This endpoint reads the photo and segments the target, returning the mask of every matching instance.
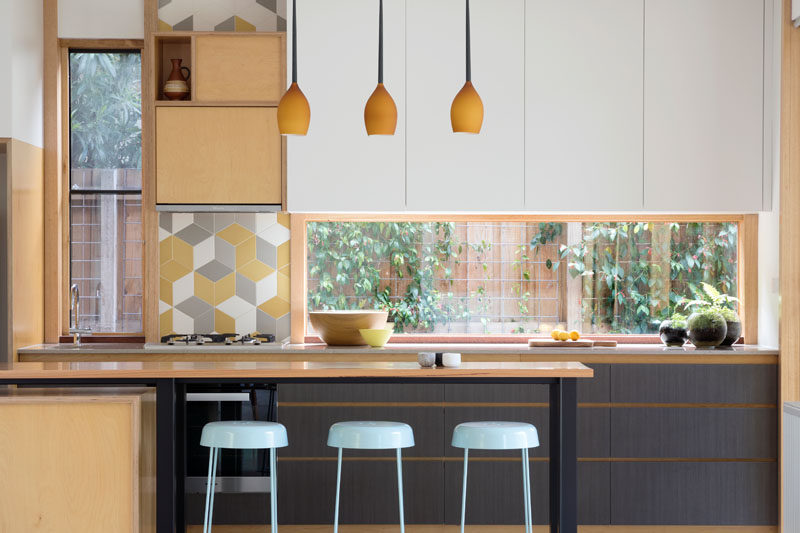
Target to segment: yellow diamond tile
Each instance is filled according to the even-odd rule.
[[[173,313],[172,309],[171,309],[160,315],[159,320],[159,328],[160,336],[170,335],[173,331]]]
[[[214,294],[215,290],[214,283],[196,272],[194,274],[194,295],[209,304],[214,306]]]
[[[290,262],[290,241],[288,241],[278,246],[277,251],[277,265],[279,269],[289,264]]]
[[[274,318],[279,318],[290,312],[290,304],[286,301],[278,297],[275,297],[257,307]]]
[[[234,296],[235,294],[235,273],[231,273],[214,284],[214,299],[213,304],[217,305]],[[216,331],[221,332],[221,329]],[[231,333],[234,331],[228,331]]]
[[[172,242],[174,239],[174,237],[170,236],[159,242],[159,256],[161,265],[165,264],[173,258],[172,246]]]
[[[235,333],[236,329],[235,325],[235,321],[233,318],[219,310],[215,309],[214,312],[214,317],[215,321],[214,328],[217,333]]]
[[[159,296],[160,300],[170,305],[173,305],[173,290],[172,283],[168,280],[161,277],[159,280]]]
[[[158,21],[158,31],[172,31],[173,27],[162,20],[160,18]]]
[[[278,213],[277,216],[277,222],[283,226],[290,229],[290,215],[287,213]]]
[[[277,296],[287,301],[291,301],[290,294],[291,289],[290,282],[290,278],[284,274],[279,272],[277,275]]]
[[[236,268],[239,269],[248,263],[256,259],[256,239],[254,235],[244,241],[236,247]]]
[[[237,269],[237,273],[242,275],[255,282],[259,281],[275,271],[272,268],[259,261],[255,260]]]
[[[279,269],[279,272],[284,275],[290,278],[291,278],[290,269],[290,265],[287,265]]]
[[[234,20],[235,26],[235,31],[240,32],[255,32],[256,28],[253,24],[235,15]]]
[[[193,252],[193,248],[190,244],[176,237],[173,240],[173,258],[175,261],[191,270],[193,269],[194,261]]]
[[[237,223],[234,223],[216,234],[219,237],[235,246],[241,243],[254,235],[253,233]]]
[[[168,281],[173,282],[181,278],[190,272],[192,270],[184,266],[176,261],[172,260],[161,266],[160,271],[160,275]]]

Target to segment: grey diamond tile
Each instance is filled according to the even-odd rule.
[[[285,18],[280,16],[278,16],[277,21],[277,30],[275,31],[282,32],[286,32],[287,30],[287,22]]]
[[[252,305],[257,305],[257,298],[256,283],[242,275],[237,273],[236,278],[236,286],[235,291],[236,295]]]
[[[256,233],[256,213],[240,213],[236,215],[236,221],[241,225],[252,232]]]
[[[169,4],[173,0],[158,0],[158,7],[159,9]]]
[[[259,309],[257,309],[256,326],[258,333],[265,334],[275,334],[277,329],[277,321],[266,313]]]
[[[194,216],[194,223],[209,232],[214,234],[214,215],[211,213],[195,213]]]
[[[172,233],[172,213],[165,213],[161,212],[163,213],[159,213],[159,226],[167,232]]]
[[[275,335],[276,337],[276,341],[281,341],[288,338],[290,335],[291,327],[290,315],[288,314],[276,320],[277,323]]]
[[[235,222],[235,214],[231,213],[214,213],[214,231],[215,233],[219,232]]]
[[[214,28],[215,31],[235,31],[235,17],[233,16],[216,25]]]
[[[210,333],[214,331],[214,314],[213,310],[205,313],[198,317],[194,321],[194,331],[198,333]]]
[[[185,19],[173,25],[173,31],[193,31],[193,14]]]
[[[193,296],[175,306],[178,310],[195,319],[212,310],[211,305],[195,296]]]
[[[202,228],[196,224],[191,224],[175,234],[180,239],[194,247],[211,236],[211,233]]]
[[[277,269],[277,247],[270,243],[256,236],[256,252],[258,260],[274,269]]]
[[[256,3],[264,7],[275,14],[277,11],[277,0],[256,0]]]
[[[220,262],[215,260],[197,269],[196,272],[209,279],[215,283],[233,271],[233,269]]]
[[[214,250],[215,260],[232,270],[236,269],[236,252],[234,246],[220,237],[214,237]]]

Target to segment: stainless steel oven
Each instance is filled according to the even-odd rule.
[[[220,386],[196,385],[187,387],[186,394],[185,460],[186,464],[185,494],[186,498],[186,517],[189,524],[202,523],[203,508],[207,484],[209,449],[200,445],[201,430],[206,423],[223,420],[250,420],[277,421],[277,394],[275,385],[242,383]],[[221,450],[215,486],[215,500],[225,505],[215,505],[215,523],[262,523],[265,517],[263,505],[253,508],[254,499],[266,503],[270,485],[270,472],[268,450]]]

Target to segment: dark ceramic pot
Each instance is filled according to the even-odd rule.
[[[688,339],[688,332],[686,327],[678,326],[679,327],[674,326],[672,320],[665,320],[660,324],[659,331],[660,339],[666,346],[673,347],[682,347]]]
[[[719,346],[725,339],[727,332],[727,326],[726,322],[722,316],[718,314],[718,320],[714,320],[707,324],[701,326],[696,325],[700,322],[698,314],[692,314],[688,320],[688,330],[689,340],[697,347],[701,347],[706,348]]]
[[[721,346],[731,346],[738,341],[741,335],[741,322],[734,322],[726,321],[727,328],[727,332],[725,338],[721,344]]]

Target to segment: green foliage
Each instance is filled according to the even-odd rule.
[[[589,322],[594,330],[612,333],[656,333],[660,322],[670,317],[683,302],[682,294],[698,292],[697,285],[706,282],[713,282],[723,290],[721,297],[736,293],[736,277],[737,225],[733,223],[710,224],[706,223],[673,223],[666,225],[643,222],[629,223],[604,223],[586,223],[581,241],[575,244],[561,246],[559,262],[547,266],[554,269],[565,263],[571,276],[583,278],[583,306],[584,323]],[[558,223],[540,224],[540,232],[531,239],[531,248],[536,251],[563,231]],[[661,249],[655,241],[656,232],[661,240]],[[654,256],[666,256],[663,261],[654,261]]]
[[[724,317],[716,309],[709,307],[699,309],[688,318],[688,326],[690,330],[707,329],[719,329],[726,326]]]
[[[672,326],[678,328],[687,328],[687,316],[683,314],[679,313],[673,313],[669,320],[672,322]]]
[[[709,283],[702,282],[702,291],[698,291],[695,287],[689,287],[694,291],[695,299],[689,300],[684,298],[681,302],[686,308],[697,307],[708,307],[712,308],[722,315],[727,322],[739,322],[740,318],[733,307],[739,300],[729,295],[721,293]]]
[[[70,53],[71,162],[73,168],[95,168],[100,169],[141,168],[141,56],[137,53]]]

